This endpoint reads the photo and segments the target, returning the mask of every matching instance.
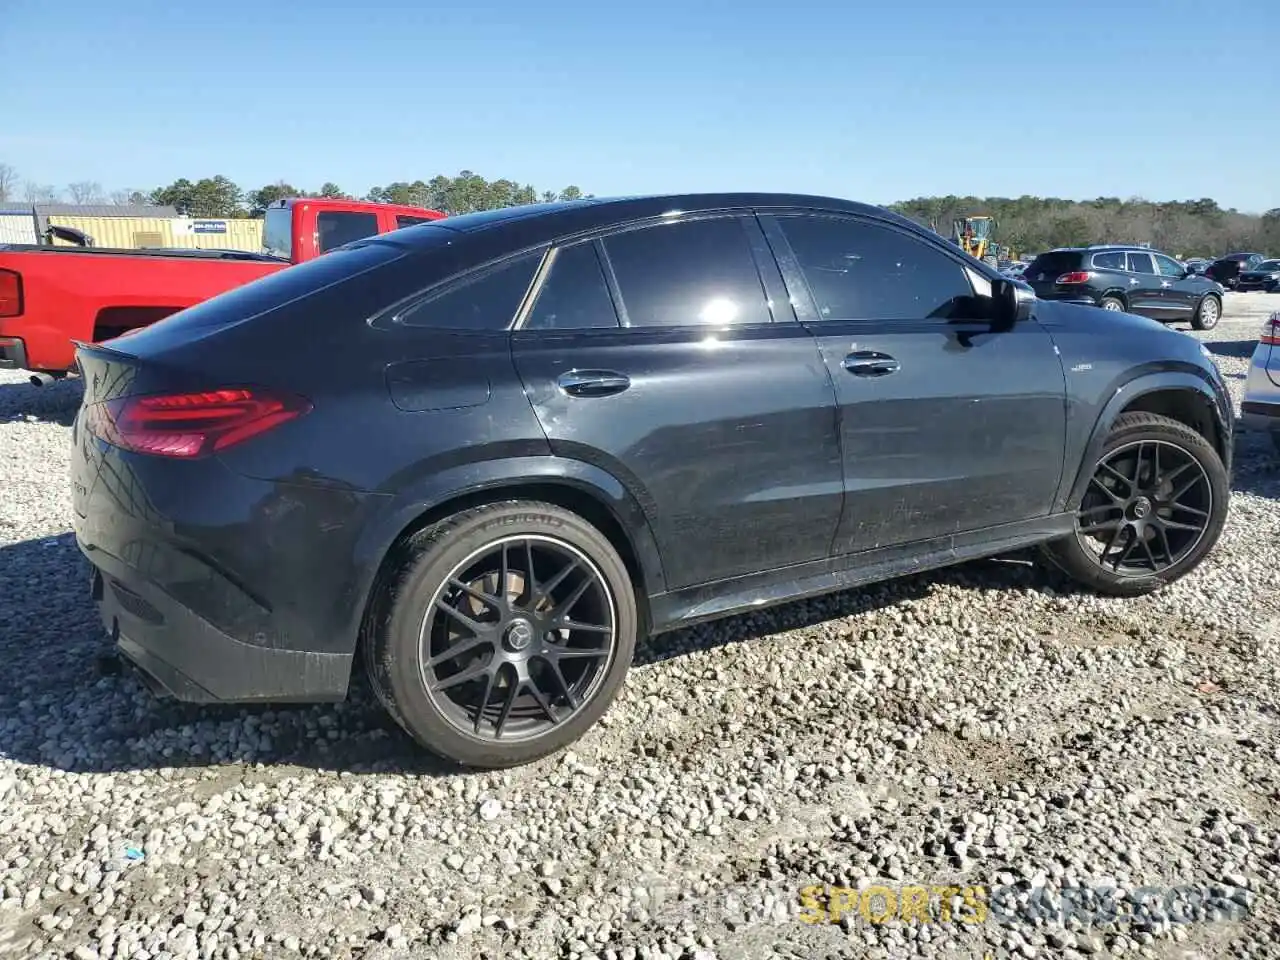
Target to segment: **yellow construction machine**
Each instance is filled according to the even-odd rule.
[[[993,217],[984,215],[955,218],[953,222],[952,241],[973,257],[995,266],[1003,253],[1003,248],[995,242],[993,237],[997,222]]]

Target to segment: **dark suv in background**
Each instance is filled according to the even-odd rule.
[[[1207,330],[1216,326],[1221,316],[1223,289],[1216,281],[1195,273],[1168,255],[1145,247],[1107,245],[1081,248],[1059,248],[1040,255],[1024,272],[1023,279],[1032,286],[1039,298],[1093,305],[1107,310],[1128,312],[1164,322],[1189,321],[1196,330]]]
[[[1236,289],[1242,292],[1259,290],[1269,292],[1275,292],[1280,290],[1280,259],[1267,259],[1260,262],[1251,268],[1240,272],[1237,280]]]
[[[1241,273],[1251,270],[1267,258],[1262,254],[1250,252],[1239,252],[1229,254],[1214,261],[1205,271],[1205,276],[1221,284],[1228,289],[1235,289]]]

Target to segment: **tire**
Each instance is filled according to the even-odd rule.
[[[1113,296],[1105,296],[1099,301],[1098,306],[1105,310],[1117,312],[1124,312],[1126,307],[1122,300]]]
[[[1134,596],[1152,592],[1194,570],[1217,543],[1228,514],[1229,480],[1219,455],[1209,442],[1179,421],[1139,411],[1118,416],[1104,444],[1082,502],[1077,507],[1077,532],[1041,546],[1041,552],[1048,560],[1075,581],[1098,592],[1118,596]],[[1177,481],[1158,485],[1148,498],[1142,487],[1124,486],[1102,464],[1118,470],[1127,478],[1125,460],[1134,454],[1138,460],[1154,451],[1165,458],[1155,479],[1165,476]],[[1169,495],[1191,482],[1181,506],[1165,507]],[[1198,534],[1164,525],[1203,526]],[[1127,556],[1137,556],[1140,563],[1120,569]],[[1126,507],[1117,505],[1120,498],[1130,502]],[[1108,541],[1099,556],[1096,547]]]
[[[414,534],[399,555],[388,587],[375,598],[363,646],[370,683],[392,717],[424,748],[460,766],[495,769],[528,763],[562,750],[596,723],[619,692],[632,660],[640,621],[634,588],[625,564],[607,538],[576,514],[545,502],[511,501],[471,508]],[[458,612],[482,629],[450,639],[451,627],[459,627]],[[427,685],[474,672],[477,678],[431,692]],[[507,590],[501,590],[500,557],[507,559]],[[584,617],[599,619],[612,630],[609,641],[602,627],[582,622]],[[466,578],[466,593],[449,581]],[[608,645],[607,655],[586,647]],[[548,596],[539,603],[534,585]],[[466,699],[480,706],[468,714]],[[533,582],[525,575],[532,557]]]
[[[1222,306],[1221,300],[1214,294],[1206,294],[1198,305],[1192,319],[1192,327],[1197,330],[1212,330],[1217,326],[1221,318]]]

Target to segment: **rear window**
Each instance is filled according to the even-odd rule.
[[[258,316],[398,259],[407,253],[402,247],[386,243],[368,242],[296,265],[283,267],[276,272],[228,291],[171,316],[133,336],[144,337],[148,330],[161,327],[169,333],[188,328],[206,328],[226,326]]]
[[[1078,269],[1081,263],[1082,255],[1077,251],[1055,251],[1039,255],[1026,270],[1025,275],[1029,277],[1043,273],[1056,275]]]
[[[274,207],[267,210],[264,217],[263,238],[263,248],[266,253],[286,259],[292,259],[292,210],[287,207]]]

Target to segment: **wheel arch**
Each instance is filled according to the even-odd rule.
[[[450,483],[449,473],[433,479],[431,489],[398,495],[371,532],[363,538],[359,551],[360,565],[366,573],[358,591],[358,614],[350,625],[357,647],[363,642],[379,593],[387,588],[397,562],[399,548],[418,531],[454,513],[477,506],[516,499],[548,502],[576,514],[597,528],[617,550],[634,583],[643,630],[648,618],[648,597],[665,591],[665,578],[656,541],[647,518],[636,497],[615,477],[590,464],[556,458],[529,458],[538,461],[535,465],[515,460],[493,461],[487,476],[467,484]]]
[[[1130,304],[1128,296],[1126,291],[1120,288],[1113,287],[1104,290],[1097,299],[1099,303],[1106,298],[1111,298],[1119,300],[1125,307],[1126,312],[1129,310]]]
[[[1133,412],[1148,412],[1168,417],[1188,426],[1210,442],[1229,471],[1231,464],[1232,426],[1225,418],[1213,388],[1201,376],[1182,372],[1165,372],[1157,374],[1142,375],[1120,386],[1098,416],[1072,482],[1062,503],[1063,508],[1070,510],[1080,500],[1092,474],[1093,466],[1117,418],[1123,414]]]

